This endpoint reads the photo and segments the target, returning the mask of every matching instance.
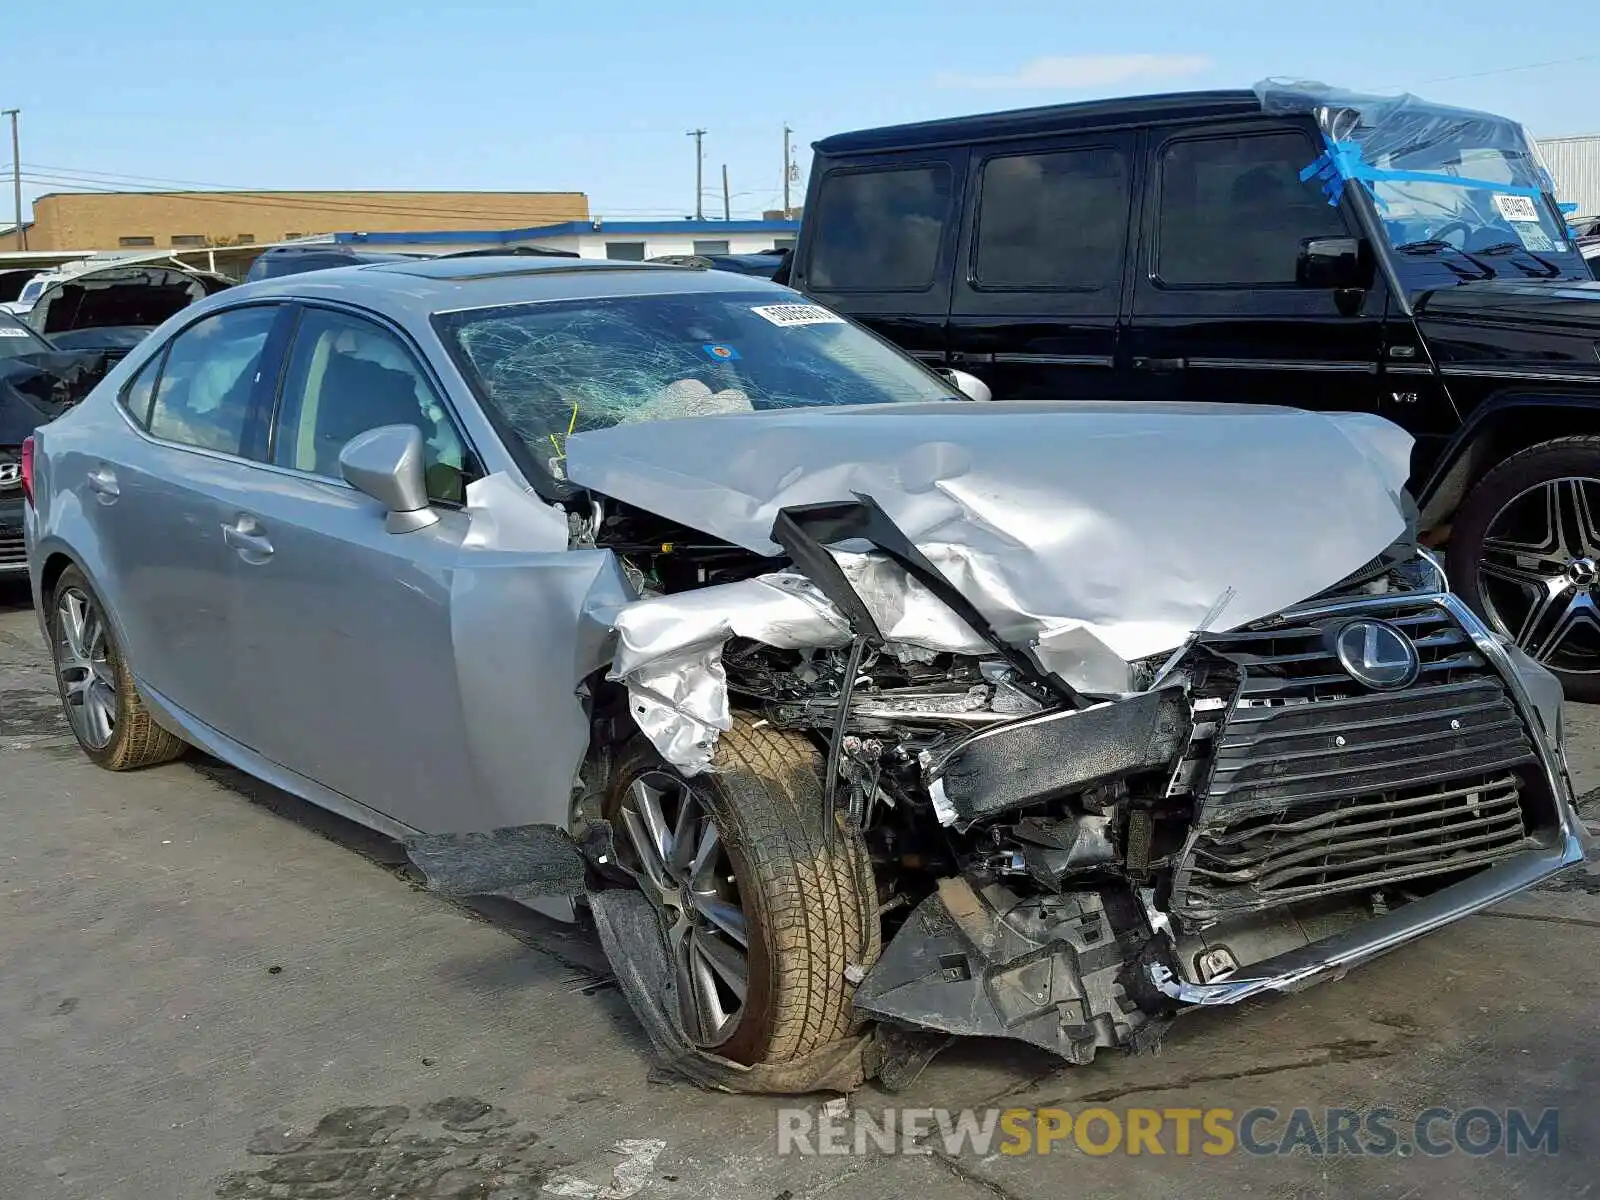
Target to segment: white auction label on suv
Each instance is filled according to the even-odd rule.
[[[16,327],[0,326],[0,337],[9,337],[24,338],[28,336],[25,330]]]
[[[1514,195],[1494,194],[1493,202],[1503,218],[1508,221],[1538,223],[1539,219],[1537,210],[1531,197]]]
[[[843,318],[820,306],[805,304],[777,304],[754,307],[751,311],[773,324],[780,326],[797,326],[818,324],[845,323]]]

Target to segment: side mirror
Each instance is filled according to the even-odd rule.
[[[429,505],[424,469],[424,444],[420,430],[410,425],[390,425],[371,429],[351,439],[339,453],[340,472],[347,483],[380,503],[387,509],[386,531],[397,534],[416,531],[436,523],[440,517]]]
[[[1327,290],[1364,289],[1372,286],[1375,272],[1370,248],[1363,239],[1352,236],[1302,239],[1296,265],[1296,281],[1300,287]]]
[[[992,391],[981,379],[969,373],[954,369],[940,368],[936,372],[965,396],[974,401],[987,402],[993,399]]]

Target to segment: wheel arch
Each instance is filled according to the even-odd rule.
[[[1509,388],[1495,393],[1477,406],[1440,454],[1418,494],[1422,530],[1433,530],[1449,524],[1474,483],[1495,465],[1514,454],[1544,442],[1564,437],[1600,434],[1600,395],[1545,389]]]

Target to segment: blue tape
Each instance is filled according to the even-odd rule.
[[[1500,182],[1425,172],[1382,170],[1369,165],[1362,160],[1362,148],[1358,142],[1337,141],[1328,143],[1327,150],[1298,174],[1302,182],[1318,179],[1330,205],[1338,205],[1346,182],[1357,180],[1370,184],[1377,181],[1437,183],[1478,190],[1488,190],[1507,195],[1519,195],[1537,199],[1544,194],[1540,188],[1518,186]],[[1383,202],[1373,191],[1374,199],[1384,208]]]
[[[1570,215],[1575,213],[1579,210],[1580,206],[1579,202],[1557,203],[1558,210],[1564,215]]]

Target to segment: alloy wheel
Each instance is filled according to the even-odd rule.
[[[93,598],[79,588],[68,588],[62,592],[57,603],[55,661],[68,719],[80,741],[93,750],[104,749],[110,742],[114,733],[117,710],[116,674],[108,657],[109,640],[105,620]]]
[[[686,1034],[698,1045],[708,1049],[729,1040],[739,1023],[749,984],[748,933],[734,872],[718,828],[700,795],[683,779],[658,770],[631,783],[618,812],[627,838],[620,849],[623,863],[659,910],[674,968],[680,1013]]]
[[[1487,616],[1525,652],[1551,669],[1574,674],[1600,674],[1600,520],[1600,478],[1564,477],[1533,485],[1506,502],[1489,523],[1481,545],[1477,583]]]

